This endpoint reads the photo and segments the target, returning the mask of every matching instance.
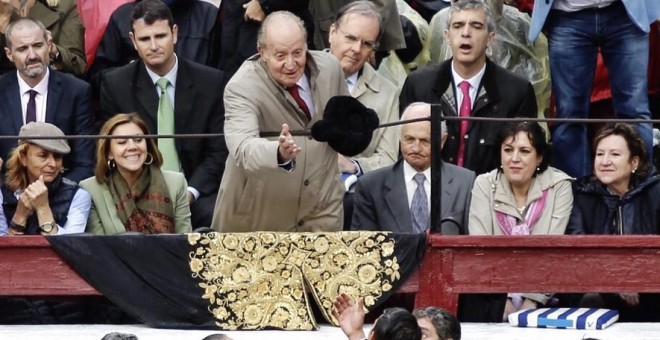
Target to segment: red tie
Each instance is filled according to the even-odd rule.
[[[459,85],[462,91],[463,97],[459,112],[461,117],[471,117],[471,103],[469,93],[470,84],[466,81],[462,81]],[[459,145],[457,161],[457,165],[462,167],[464,163],[465,143],[465,139],[467,132],[469,124],[469,120],[461,120],[460,124]]]
[[[309,109],[306,103],[302,98],[299,93],[298,85],[295,85],[288,88],[287,89],[287,90],[292,96],[298,105],[299,107],[305,114],[308,119],[311,120],[311,117]]]

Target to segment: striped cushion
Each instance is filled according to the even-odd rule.
[[[619,316],[618,311],[608,309],[586,308],[542,308],[538,309],[533,309],[523,310],[513,313],[508,316],[509,323],[513,326],[524,327],[551,328],[572,329],[604,329],[618,320]]]

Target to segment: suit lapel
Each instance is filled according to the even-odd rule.
[[[49,74],[50,74],[49,78],[47,100],[46,109],[46,113],[45,122],[53,124],[55,123],[55,119],[61,98],[63,89],[62,90],[61,80],[58,74],[54,71],[50,69]]]
[[[449,207],[453,199],[451,192],[455,192],[452,189],[454,180],[447,170],[447,167],[441,165],[441,198],[440,207]],[[444,217],[444,212],[441,208],[441,218]]]
[[[190,74],[189,66],[185,60],[179,58],[179,63],[175,87],[175,106],[174,110],[175,128],[175,133],[185,133],[190,118],[194,116],[195,93]],[[176,139],[175,143],[180,143],[181,139]]]
[[[146,121],[149,128],[152,133],[157,133],[157,123],[158,101],[158,94],[155,86],[146,70],[146,66],[140,61],[136,66],[135,84],[136,88],[136,93],[135,95],[138,103],[141,107],[137,111],[146,113],[146,115],[142,115]]]
[[[121,221],[118,217],[117,210],[114,199],[111,193],[107,187],[101,189],[102,191],[107,211],[112,223],[111,223],[113,230],[114,228],[114,233],[120,233],[126,231]]]
[[[7,81],[3,84],[5,96],[4,104],[8,106],[12,124],[14,125],[14,130],[17,134],[23,124],[23,115],[21,105],[21,96],[19,87],[18,82],[18,76],[16,72],[12,70],[12,75],[4,78]]]
[[[384,182],[385,190],[385,201],[395,221],[398,228],[397,232],[413,232],[410,211],[408,204],[408,200],[403,171],[403,160],[399,160],[395,165]]]

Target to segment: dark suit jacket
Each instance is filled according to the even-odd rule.
[[[221,71],[178,57],[178,72],[175,87],[174,111],[175,119],[175,134],[223,133],[224,121],[223,90],[223,75]],[[137,112],[146,122],[151,133],[157,133],[157,115],[159,98],[156,88],[148,74],[144,63],[138,61],[108,72],[102,83],[101,94],[102,122],[119,113]],[[223,138],[179,138],[174,141],[184,173],[189,185],[197,190],[203,195],[213,195],[217,192],[228,152]]]
[[[530,82],[506,70],[487,60],[485,72],[472,111],[472,116],[479,117],[505,118],[516,117],[537,117],[537,104],[533,88]],[[441,105],[445,116],[457,116],[457,114],[450,59],[443,63],[429,66],[413,72],[407,77],[400,95],[400,113],[412,102],[424,102]],[[468,135],[464,158],[464,167],[481,174],[499,167],[498,150],[500,146],[496,144],[496,137],[504,122],[470,122],[468,129]],[[459,144],[458,139],[460,125],[458,121],[447,121],[448,138],[443,148],[443,160],[456,165]]]
[[[91,92],[89,85],[71,75],[51,70],[50,71],[46,109],[46,122],[53,124],[63,131],[67,135],[97,135],[92,113],[90,108]],[[7,136],[17,136],[23,123],[23,118],[17,73],[15,71],[6,73],[0,77],[0,101],[4,104],[0,105],[0,116],[3,120],[0,124],[0,135]],[[95,164],[95,140],[91,139],[68,140],[71,147],[71,153],[64,157],[65,177],[77,182],[92,175]],[[0,140],[0,156],[6,161],[11,151],[17,144],[17,140]]]
[[[403,164],[404,160],[400,159],[394,165],[375,170],[364,175],[358,180],[355,192],[351,230],[374,230],[398,232],[413,232],[407,193],[404,178]],[[441,168],[441,219],[451,217],[462,224],[460,234],[467,234],[468,211],[470,204],[471,192],[475,176],[474,172],[450,164],[444,163]],[[457,234],[456,230],[452,231],[443,229],[443,233]],[[454,227],[450,223],[447,227]]]

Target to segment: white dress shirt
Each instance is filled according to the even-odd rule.
[[[30,87],[20,76],[17,72],[19,91],[21,98],[21,106],[22,110],[23,124],[27,123],[26,122],[27,107],[30,97],[29,90],[33,90],[38,93],[35,97],[36,121],[41,122],[45,122],[46,118],[46,112],[48,91],[49,79],[49,69],[46,67],[46,74],[36,86]]]
[[[474,108],[475,101],[478,92],[479,86],[485,73],[485,63],[482,68],[476,75],[469,79],[465,79],[460,76],[456,71],[454,66],[454,62],[452,60],[452,74],[455,86],[454,91],[456,99],[456,108],[460,108],[463,98],[463,94],[459,84],[466,80],[470,85],[469,91],[471,107]],[[460,115],[460,111],[456,113]]]
[[[298,91],[300,96],[304,101],[309,109],[310,117],[314,117],[315,110],[313,101],[313,97],[307,76],[304,73],[303,75],[296,84],[298,85]]]
[[[408,207],[410,208],[412,204],[413,196],[418,186],[416,182],[413,178],[418,172],[414,169],[405,160],[403,163],[404,180],[405,182],[408,201]],[[431,170],[429,166],[423,173],[427,179],[424,182],[424,188],[426,193],[428,210],[430,213],[430,204],[431,198],[430,194],[431,188]]]

